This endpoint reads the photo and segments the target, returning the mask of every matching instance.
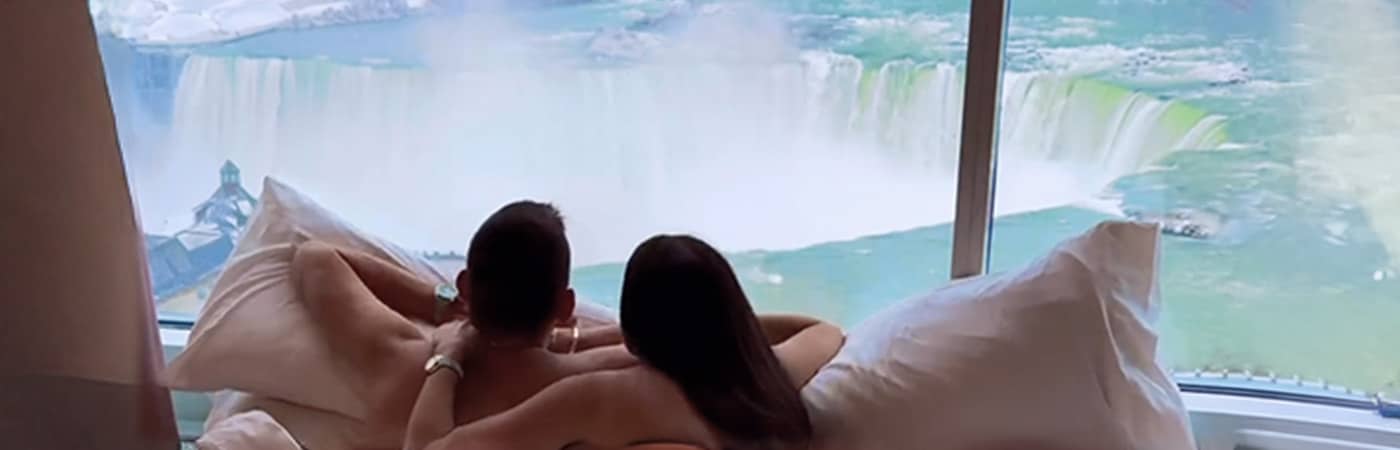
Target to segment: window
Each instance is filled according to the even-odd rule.
[[[1230,0],[1187,2],[1127,1],[1060,1],[1011,2],[1004,53],[991,270],[1006,269],[1035,257],[1059,240],[1108,217],[1126,217],[1163,223],[1163,351],[1178,372],[1248,372],[1267,380],[1272,373],[1284,384],[1316,390],[1400,393],[1400,327],[1400,281],[1396,280],[1400,237],[1400,190],[1395,190],[1395,146],[1400,143],[1400,121],[1395,114],[1400,96],[1400,6],[1377,0],[1327,2]]]
[[[567,217],[576,262],[575,286],[585,297],[615,303],[623,261],[641,239],[658,232],[694,232],[727,251],[759,309],[809,312],[849,325],[880,306],[947,282],[968,2],[678,2],[667,0],[580,2],[501,2],[492,10],[447,1],[257,2],[133,1],[95,0],[90,5],[98,28],[125,157],[144,228],[159,311],[173,318],[195,317],[212,282],[253,210],[263,177],[279,176],[361,227],[457,267],[473,228],[495,208],[522,197],[553,201]]]
[[[758,3],[707,1],[496,2],[495,7],[440,0],[271,3],[91,0],[127,167],[146,235],[152,281],[161,314],[176,321],[193,319],[255,206],[263,177],[275,175],[362,227],[455,268],[475,225],[500,204],[523,197],[554,201],[567,216],[575,257],[575,286],[585,297],[615,305],[623,260],[638,241],[657,232],[693,232],[726,250],[759,309],[808,312],[850,325],[882,306],[947,282],[970,9],[967,0],[779,1]],[[1163,351],[1179,372],[1246,372],[1315,390],[1400,393],[1400,360],[1389,343],[1400,341],[1393,319],[1400,316],[1400,213],[1390,148],[1399,142],[1400,57],[1372,49],[1400,49],[1400,7],[1391,2],[1047,0],[1010,3],[1003,60],[990,269],[1009,270],[1102,219],[1126,217],[1163,223]]]

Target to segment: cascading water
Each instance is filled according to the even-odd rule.
[[[395,230],[390,236],[410,246],[435,249],[463,247],[472,228],[495,207],[520,196],[555,201],[569,218],[579,263],[621,259],[640,238],[659,231],[694,231],[728,249],[786,248],[946,222],[951,218],[961,110],[961,69],[952,65],[894,61],[874,68],[845,55],[809,51],[792,63],[648,65],[604,69],[544,68],[447,71],[405,67],[347,65],[329,61],[193,56],[186,63],[175,96],[172,146],[161,159],[189,174],[231,158],[251,180],[273,174],[294,183],[371,230]],[[1042,74],[1007,74],[1003,89],[998,214],[1052,207],[1091,198],[1115,178],[1134,172],[1174,150],[1212,148],[1225,141],[1223,120],[1181,103],[1161,100],[1100,82]]]

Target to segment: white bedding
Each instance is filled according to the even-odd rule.
[[[217,425],[208,429],[196,442],[196,447],[200,450],[298,450],[302,447],[283,426],[262,410],[252,410],[224,418],[218,421]]]
[[[838,356],[802,391],[818,435],[814,448],[892,450],[937,448],[1194,449],[1179,392],[1156,358],[1155,317],[1159,308],[1156,279],[1158,231],[1154,226],[1126,223],[1106,223],[1059,246],[1048,255],[1016,272],[962,281],[919,298],[892,305],[853,329]],[[172,364],[170,376],[177,388],[244,391],[219,396],[206,424],[206,432],[229,450],[248,442],[275,442],[280,427],[311,449],[394,448],[401,444],[402,432],[363,422],[365,405],[351,394],[373,380],[336,369],[323,337],[306,327],[307,315],[291,297],[287,276],[290,243],[310,238],[327,239],[384,257],[427,276],[446,279],[417,257],[355,229],[285,185],[269,179],[259,210],[191,335],[191,347]],[[603,307],[584,307],[578,314],[608,322],[614,317]]]

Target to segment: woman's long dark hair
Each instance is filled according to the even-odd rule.
[[[631,352],[679,385],[692,405],[713,426],[731,439],[761,447],[772,445],[805,445],[813,433],[798,390],[776,357],[730,265],[717,250],[695,237],[661,235],[646,240],[634,251],[627,264],[620,300],[621,325]]]

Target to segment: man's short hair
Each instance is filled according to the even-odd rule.
[[[562,218],[558,210],[550,204],[531,201],[518,201],[505,206],[486,219],[470,241],[466,264],[471,290],[468,296],[474,326],[485,331],[513,335],[536,333],[548,328],[560,293],[568,288],[571,256]]]

